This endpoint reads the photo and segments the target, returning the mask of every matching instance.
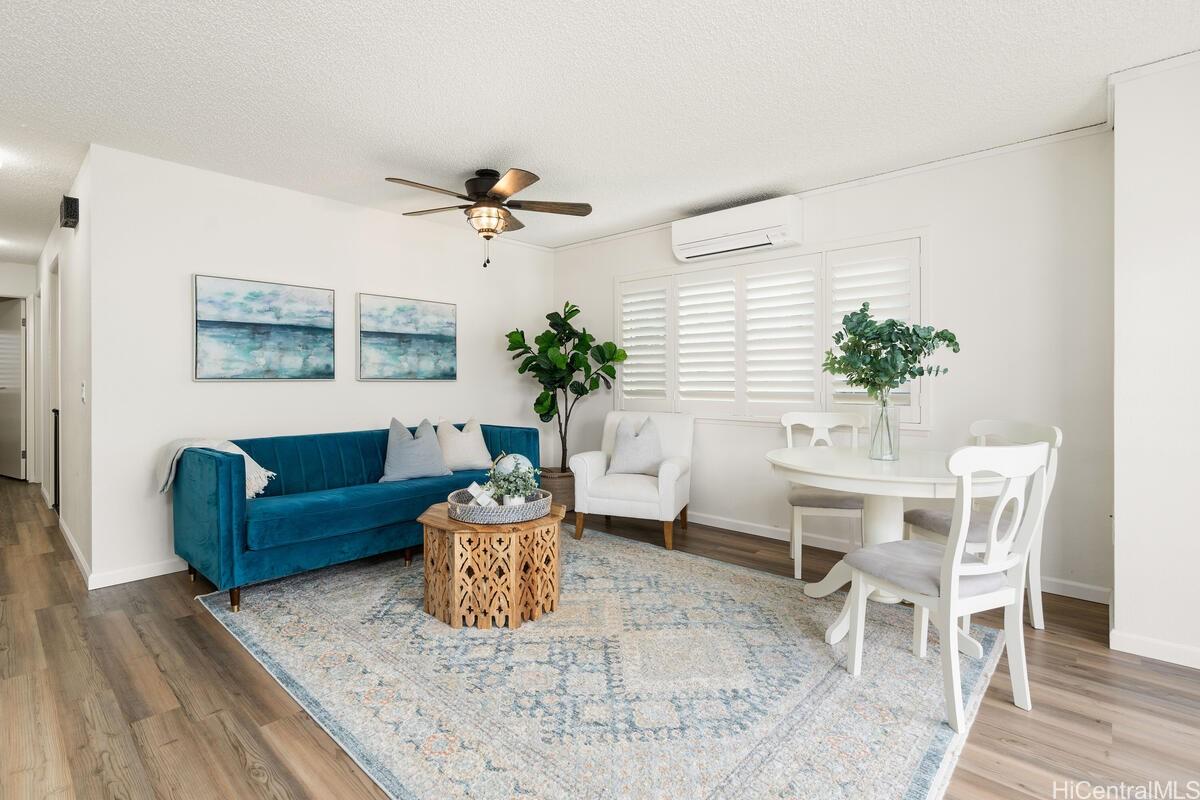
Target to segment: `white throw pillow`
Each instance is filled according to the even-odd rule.
[[[453,471],[490,468],[492,464],[492,457],[484,441],[481,427],[476,419],[470,418],[461,431],[448,421],[443,419],[438,423],[437,436],[447,468]]]
[[[648,417],[638,430],[638,424],[633,418],[625,417],[618,423],[611,462],[607,474],[641,474],[657,476],[663,459],[660,437],[653,419]]]

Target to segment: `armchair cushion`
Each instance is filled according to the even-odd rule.
[[[660,495],[658,478],[645,475],[617,474],[608,474],[597,479],[588,486],[588,492],[592,497],[606,499],[658,504]]]

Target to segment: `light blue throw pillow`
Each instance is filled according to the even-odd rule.
[[[401,423],[393,418],[390,426],[384,472],[379,482],[403,481],[414,478],[450,475],[451,471],[446,466],[433,426],[428,419],[423,420],[414,435]]]
[[[633,418],[625,417],[619,422],[616,432],[610,466],[606,474],[641,474],[657,476],[663,459],[661,440],[653,418],[647,418],[640,428]]]

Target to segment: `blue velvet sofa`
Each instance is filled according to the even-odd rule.
[[[179,461],[173,491],[174,547],[177,554],[188,563],[190,573],[198,572],[222,590],[229,590],[233,610],[239,610],[240,587],[385,552],[411,548],[423,542],[422,526],[415,521],[429,506],[444,501],[450,492],[486,478],[486,470],[459,471],[447,476],[381,483],[387,446],[388,430],[377,430],[238,440],[234,442],[263,467],[276,473],[263,495],[249,501],[245,497],[245,463],[241,456],[200,448],[186,450]],[[491,455],[520,453],[539,465],[539,442],[537,429],[482,425],[483,437]]]

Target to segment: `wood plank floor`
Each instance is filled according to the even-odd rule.
[[[213,589],[201,579],[191,584],[184,573],[88,592],[37,486],[0,479],[0,797],[375,798],[384,795],[192,597]],[[1107,607],[1049,595],[1046,609],[1047,631],[1027,633],[1034,711],[1026,713],[1012,706],[1007,667],[1002,660],[968,740],[948,795],[953,798],[1053,797],[1054,781],[1085,780],[1096,784],[1171,779],[1200,779],[1200,672],[1107,650]],[[675,531],[676,549],[780,574],[792,574],[786,543],[693,525],[687,533]],[[838,558],[834,552],[805,548],[806,578],[819,579]],[[659,544],[659,525],[618,520],[612,532]],[[985,616],[978,621],[999,626],[999,617]],[[588,520],[604,530],[602,518]]]

